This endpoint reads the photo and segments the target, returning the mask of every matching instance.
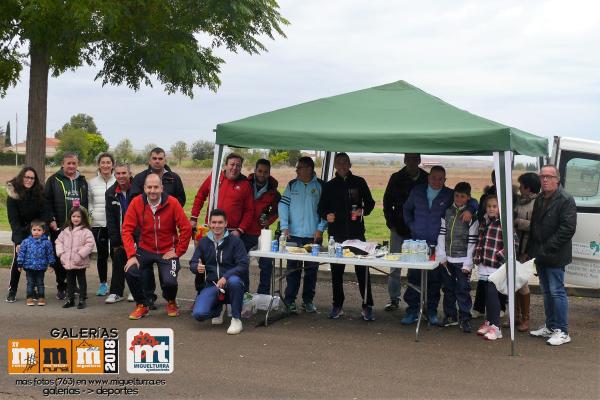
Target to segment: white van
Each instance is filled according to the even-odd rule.
[[[585,287],[599,289],[600,285],[600,142],[564,137],[555,137],[553,148],[550,159],[551,163],[558,166],[565,190],[574,197],[578,211],[576,232],[573,238],[573,262],[566,267],[565,283]]]

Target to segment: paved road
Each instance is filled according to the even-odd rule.
[[[121,339],[121,372],[118,378],[127,379],[133,376],[125,372],[125,335],[128,328],[153,327],[171,327],[175,332],[175,372],[170,375],[144,375],[137,378],[165,378],[167,385],[160,387],[137,387],[140,397],[147,399],[184,398],[207,399],[219,398],[280,399],[284,398],[307,399],[337,398],[352,399],[385,398],[420,398],[424,399],[469,398],[545,398],[600,399],[600,299],[570,297],[570,323],[573,342],[557,348],[545,345],[544,341],[519,333],[517,337],[517,357],[509,357],[510,342],[507,338],[494,342],[487,342],[473,334],[466,335],[453,328],[433,328],[423,332],[421,342],[414,342],[414,327],[400,326],[401,312],[387,313],[381,310],[386,298],[385,286],[377,283],[374,288],[377,321],[369,323],[360,320],[357,284],[346,283],[346,317],[337,321],[327,319],[331,290],[329,281],[319,280],[316,301],[319,312],[315,315],[302,315],[279,321],[267,328],[254,328],[259,316],[244,321],[245,331],[234,338],[225,334],[227,325],[218,327],[196,322],[185,312],[178,318],[168,318],[162,308],[140,321],[129,321],[126,316],[132,309],[131,303],[104,304],[102,298],[92,297],[86,310],[62,309],[58,301],[51,298],[47,307],[25,307],[22,282],[17,304],[0,303],[1,332],[0,345],[0,399],[43,399],[42,388],[16,387],[16,375],[6,375],[8,338],[49,338],[51,327],[118,328]],[[192,276],[185,270],[180,277],[179,302],[184,310],[189,308],[193,294]],[[532,311],[534,326],[542,322],[541,297],[533,296]],[[93,268],[87,273],[91,289],[98,287]],[[55,295],[52,275],[47,281],[49,297]],[[0,268],[0,281],[7,283],[8,270]],[[62,398],[99,398],[79,395]],[[99,378],[95,375],[79,378]]]

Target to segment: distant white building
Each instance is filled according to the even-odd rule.
[[[57,152],[59,144],[60,144],[60,140],[55,138],[47,137],[46,140],[46,157],[50,157],[54,156]],[[26,142],[22,142],[15,145],[9,146],[3,149],[4,152],[18,152],[18,154],[26,154],[27,149],[26,148]]]

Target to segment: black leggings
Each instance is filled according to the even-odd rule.
[[[69,300],[73,300],[75,292],[76,287],[79,287],[79,300],[81,301],[87,299],[87,287],[86,274],[85,276],[86,268],[80,269],[74,269],[66,270],[67,286],[67,296]]]
[[[13,261],[11,266],[10,275],[10,280],[8,292],[9,294],[16,295],[16,294],[21,273],[18,269],[17,262],[16,245],[13,245]]]
[[[109,242],[108,231],[106,227],[92,227],[92,231],[94,236],[97,250],[97,266],[99,279],[101,283],[107,283],[107,265],[109,253]]]

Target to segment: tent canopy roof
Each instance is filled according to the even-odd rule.
[[[547,139],[480,117],[455,107],[403,81],[393,83],[312,101],[230,122],[217,125],[216,143],[237,147],[277,149],[302,149],[355,152],[488,155],[495,151],[508,151],[531,156],[547,155],[548,143]]]

